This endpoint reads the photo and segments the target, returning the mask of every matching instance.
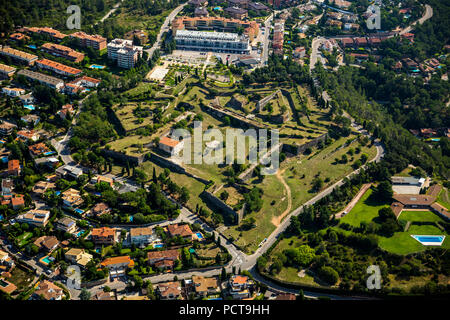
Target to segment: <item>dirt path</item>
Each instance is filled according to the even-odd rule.
[[[290,188],[285,181],[282,175],[286,169],[282,169],[284,170],[278,170],[276,174],[277,179],[284,185],[286,192],[286,196],[288,201],[288,205],[286,209],[281,215],[273,217],[271,222],[277,227],[278,227],[285,216],[291,211],[292,205],[291,191]]]

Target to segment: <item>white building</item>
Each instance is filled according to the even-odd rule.
[[[4,87],[3,89],[2,87],[2,92],[9,96],[14,97],[19,97],[21,95],[25,94],[25,90],[24,89],[16,88],[12,88]]]
[[[170,138],[166,136],[165,136],[160,139],[159,144],[159,148],[164,151],[172,155],[178,154],[182,149],[184,145],[184,141],[178,141]]]
[[[239,35],[235,33],[219,32],[193,31],[185,30],[178,30],[176,33],[175,40],[177,49],[199,51],[208,51],[223,52],[239,54],[249,54],[250,50],[249,41],[247,37]]]
[[[134,244],[138,246],[145,246],[150,244],[156,240],[157,240],[157,235],[153,232],[153,228],[149,227],[145,227],[141,228],[131,228],[130,231],[130,243]]]
[[[139,57],[141,57],[144,49],[140,46],[134,46],[131,40],[119,39],[113,39],[107,46],[108,58],[117,61],[117,65],[122,68],[126,68],[129,69],[134,67]]]

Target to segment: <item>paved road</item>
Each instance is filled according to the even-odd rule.
[[[169,24],[178,14],[184,7],[187,3],[188,2],[185,3],[180,5],[173,10],[166,18],[163,24],[160,29],[160,31],[157,36],[157,39],[151,48],[149,49],[143,50],[148,53],[149,60],[152,56],[155,50],[160,48],[161,46],[161,38],[164,33],[169,31]]]
[[[261,67],[264,67],[267,63],[269,55],[269,45],[270,41],[269,38],[271,31],[272,21],[274,16],[273,12],[266,20],[264,26],[264,37],[262,54],[262,58],[260,64]]]
[[[401,35],[410,32],[413,28],[413,26],[417,24],[417,23],[422,24],[433,16],[433,10],[431,6],[427,4],[425,6],[425,12],[423,16],[415,22],[401,31],[400,32],[399,34]]]
[[[109,17],[112,13],[116,11],[119,6],[120,6],[123,1],[124,0],[120,0],[119,2],[115,4],[113,8],[102,18],[101,17],[100,22],[102,22]]]

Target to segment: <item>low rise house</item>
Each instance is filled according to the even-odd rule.
[[[76,179],[83,174],[82,168],[81,170],[80,168],[73,166],[69,165],[65,165],[60,167],[55,172],[58,178],[65,178],[69,177],[75,179]]]
[[[65,257],[67,261],[73,263],[73,264],[77,264],[83,267],[87,267],[86,266],[93,258],[93,256],[85,251],[84,249],[71,248],[65,253]]]
[[[33,97],[32,93],[30,93],[23,95],[19,96],[19,100],[25,105],[34,103],[35,101],[34,97]]]
[[[8,175],[11,176],[19,176],[21,172],[21,169],[19,160],[9,160],[8,163]]]
[[[295,57],[293,58],[304,58],[306,54],[306,50],[305,47],[298,47],[296,48],[295,48],[293,56]]]
[[[2,120],[0,124],[0,134],[3,135],[10,135],[15,128],[17,128],[17,126],[15,124],[5,121]]]
[[[0,264],[3,265],[10,267],[14,266],[14,262],[12,258],[10,257],[8,253],[2,250],[0,250]]]
[[[3,89],[2,87],[2,92],[8,96],[13,97],[19,97],[21,95],[25,94],[25,90],[20,88],[16,88],[4,87]]]
[[[71,82],[71,84],[77,85],[82,87],[91,88],[96,88],[100,84],[101,80],[86,76],[84,76],[79,78],[78,78]]]
[[[162,137],[159,142],[159,148],[164,151],[172,155],[178,154],[180,152],[184,145],[184,141],[178,141],[170,138],[166,136]]]
[[[40,119],[40,117],[36,115],[32,114],[28,114],[21,117],[21,120],[27,123],[27,124],[31,124],[36,125],[39,123]]]
[[[73,105],[69,104],[68,104],[61,106],[61,111],[60,109],[57,113],[60,117],[62,119],[66,119],[67,115],[73,116],[73,115],[75,112],[74,108],[73,110]]]
[[[167,225],[167,231],[168,233],[171,237],[175,237],[179,236],[186,240],[192,240],[193,236],[193,233],[190,227],[186,224],[182,225],[177,224]]]
[[[0,291],[1,291],[7,294],[12,294],[17,288],[17,286],[12,283],[8,281],[4,278],[0,278],[0,280],[2,283],[2,285],[0,285]]]
[[[41,142],[30,146],[28,147],[29,151],[31,157],[34,158],[44,155],[46,153],[52,152],[51,151],[47,146],[45,143]]]
[[[111,187],[115,186],[114,185],[114,179],[104,176],[100,176],[100,175],[92,179],[94,182],[95,183],[102,183],[102,182],[106,183]]]
[[[14,49],[10,47],[6,46],[1,46],[0,44],[0,55],[5,56],[7,56],[15,60],[30,66],[33,65],[38,58],[38,56],[29,53]]]
[[[116,243],[117,242],[116,229],[107,227],[102,227],[100,228],[96,228],[92,229],[91,236],[92,241],[97,245],[112,245]]]
[[[248,278],[250,277],[239,275],[233,275],[229,280],[228,282],[230,295],[235,299],[244,299],[249,298],[251,297],[249,288],[250,289],[254,286],[254,282],[253,281]]]
[[[31,210],[24,214],[17,216],[16,220],[19,222],[27,223],[36,226],[40,227],[43,226],[45,227],[48,222],[48,220],[50,216],[50,211],[46,210],[42,210],[34,209],[35,210]]]
[[[109,273],[112,278],[117,277],[124,275],[127,268],[133,268],[135,263],[134,262],[129,256],[121,256],[117,257],[114,257],[105,259],[101,264],[102,267],[105,267],[109,269]]]
[[[2,196],[9,195],[11,195],[13,190],[14,190],[15,184],[14,185],[14,180],[10,179],[2,179]]]
[[[68,217],[64,217],[56,221],[56,229],[59,230],[70,233],[74,233],[76,229],[76,224],[74,220]]]
[[[45,300],[62,300],[64,293],[63,294],[63,289],[59,287],[52,282],[47,280],[43,280],[38,283],[37,288],[33,295],[38,298],[41,298]]]
[[[90,216],[98,217],[104,214],[109,214],[111,211],[111,209],[106,203],[102,202],[94,205],[94,206],[90,211]]]
[[[58,239],[54,236],[44,236],[40,237],[34,241],[34,245],[35,245],[41,249],[43,249],[48,252],[52,252],[54,250],[58,247],[59,243]]]
[[[78,190],[71,188],[68,189],[61,194],[61,198],[62,198],[64,206],[71,208],[74,208],[80,206],[84,201]]]
[[[224,10],[227,14],[229,14],[232,18],[236,19],[241,20],[245,19],[248,15],[248,14],[247,10],[237,7],[229,7]]]
[[[39,134],[33,130],[21,130],[17,132],[17,137],[24,141],[37,141],[39,138]]]
[[[28,79],[34,81],[36,81],[49,87],[57,90],[57,91],[61,90],[64,86],[64,81],[58,78],[46,75],[47,74],[31,71],[27,69],[22,69],[17,72],[17,74],[23,76]]]
[[[148,252],[147,257],[148,255],[148,263],[150,266],[154,266],[158,268],[165,269],[170,269],[174,266],[174,262],[180,258],[180,254],[178,250],[174,249],[170,249],[172,250],[154,251]]]
[[[161,300],[176,300],[182,298],[181,284],[178,280],[173,282],[167,282],[155,284],[155,289],[156,293],[160,296]]]
[[[46,181],[38,181],[33,187],[32,192],[33,192],[41,196],[49,189],[54,189],[56,188],[55,183]]]
[[[208,278],[200,276],[192,276],[192,280],[194,288],[196,295],[201,297],[205,297],[209,295],[214,295],[220,293],[220,289],[219,287],[218,280],[216,277],[212,277]]]
[[[24,197],[21,195],[16,195],[11,198],[11,203],[13,210],[19,210],[25,207]]]
[[[197,17],[208,17],[209,14],[207,9],[203,7],[198,7],[196,8],[195,8],[194,12],[194,16]]]
[[[130,239],[130,243],[134,244],[138,246],[146,246],[148,245],[157,239],[157,237],[152,227],[148,226],[150,227],[135,228],[131,228],[129,234]]]
[[[107,301],[114,300],[112,296],[112,294],[114,293],[110,292],[99,291],[95,293],[96,294],[92,296],[90,300],[103,301]]]
[[[59,161],[57,158],[53,157],[42,157],[44,158],[39,158],[34,160],[35,164],[35,167],[39,169],[40,167],[45,166],[51,169],[57,167],[59,163]]]
[[[73,62],[77,63],[81,62],[84,58],[84,54],[76,51],[72,49],[69,47],[57,44],[51,43],[46,43],[41,46],[41,50],[55,56],[61,57]]]
[[[82,72],[82,70],[71,67],[48,59],[42,59],[37,61],[36,62],[36,66],[41,69],[48,70],[57,74],[65,76],[79,76]]]

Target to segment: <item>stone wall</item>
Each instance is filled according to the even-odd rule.
[[[241,221],[243,217],[245,209],[245,204],[242,209],[237,212],[232,208],[221,200],[211,193],[205,190],[200,194],[200,196],[205,198],[205,200],[209,202],[220,210],[226,214],[230,214],[237,218],[237,223],[238,225]]]
[[[297,155],[304,152],[307,148],[316,146],[320,141],[325,141],[328,136],[328,133],[324,133],[324,134],[306,143],[301,145],[289,144],[283,144],[282,147],[282,152],[285,152]]]
[[[103,149],[102,152],[104,156],[110,157],[114,159],[123,164],[126,164],[127,160],[132,166],[132,164],[136,165],[136,166],[141,164],[144,160],[145,159],[145,155],[137,156],[126,155],[126,154],[113,150]]]

